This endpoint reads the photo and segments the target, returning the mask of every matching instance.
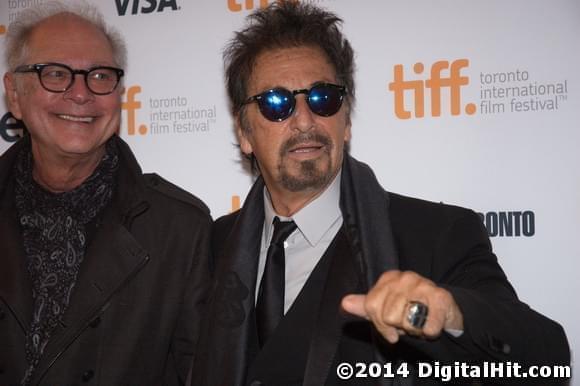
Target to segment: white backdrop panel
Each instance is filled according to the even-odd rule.
[[[431,200],[467,206],[483,214],[499,259],[523,301],[564,325],[574,352],[580,347],[580,306],[575,297],[580,291],[580,248],[575,238],[580,226],[580,191],[579,152],[580,93],[578,89],[580,61],[580,3],[574,0],[452,1],[379,1],[317,0],[317,4],[335,11],[345,19],[344,29],[355,50],[357,62],[357,103],[353,118],[352,154],[371,165],[386,189]],[[252,8],[257,8],[261,1],[231,0],[92,0],[104,13],[108,22],[121,30],[129,45],[124,117],[120,135],[130,143],[145,171],[155,171],[205,200],[215,218],[232,210],[232,196],[244,198],[253,180],[239,162],[223,85],[221,50]],[[423,87],[439,74],[441,86],[440,116],[432,116],[432,89],[425,88],[425,100],[415,100],[415,92],[409,88],[397,95],[389,89],[396,66],[402,66],[403,77],[393,87],[408,87],[411,81],[419,81]],[[1,0],[0,5],[0,51],[9,22],[22,9],[41,0]],[[16,134],[5,105],[0,105],[0,153],[10,146],[8,139]],[[451,115],[451,88],[458,90],[459,115]],[[498,229],[495,219],[510,215],[514,222],[509,229]],[[411,116],[402,120],[395,112],[397,104]],[[432,67],[443,60],[448,64],[432,74]],[[423,71],[414,70],[415,63],[422,63]],[[425,111],[421,118],[416,112],[422,105]],[[447,66],[460,68],[455,74]],[[580,386],[578,376],[571,384]]]

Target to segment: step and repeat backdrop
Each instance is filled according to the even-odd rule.
[[[416,0],[392,1],[309,0],[338,13],[344,20],[344,30],[356,52],[357,102],[353,119],[352,155],[370,164],[387,190],[431,200],[470,207],[480,214],[502,265],[524,302],[564,325],[574,353],[580,348],[580,242],[580,86],[580,4],[577,0],[441,1]],[[267,0],[92,0],[109,22],[125,35],[129,51],[129,63],[126,72],[121,135],[131,145],[145,171],[154,171],[205,200],[215,218],[240,207],[253,180],[240,161],[224,91],[221,53],[224,45],[252,10],[269,4]],[[24,9],[41,0],[0,0],[0,53],[11,21]],[[0,154],[22,134],[22,126],[11,117],[4,102],[0,104]],[[580,376],[571,383],[580,386]]]

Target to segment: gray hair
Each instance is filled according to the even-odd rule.
[[[9,25],[7,34],[5,40],[5,61],[9,71],[13,71],[17,66],[22,65],[28,52],[28,40],[31,33],[38,24],[48,18],[60,14],[66,13],[73,14],[96,26],[107,38],[112,48],[115,65],[125,69],[127,58],[127,52],[124,40],[120,33],[114,28],[106,24],[103,16],[95,6],[82,1],[77,0],[75,1],[51,1],[36,5],[20,12],[15,20]]]

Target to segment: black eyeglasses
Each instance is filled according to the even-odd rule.
[[[306,98],[307,104],[312,112],[318,115],[326,117],[332,116],[340,110],[346,91],[346,87],[329,83],[317,83],[309,89],[303,89],[290,91],[284,88],[276,88],[268,90],[247,99],[244,104],[257,102],[261,113],[266,119],[276,122],[280,122],[291,116],[294,110],[296,102],[295,96],[298,94],[306,94]]]
[[[58,63],[46,63],[40,64],[23,65],[16,68],[13,72],[20,73],[26,73],[33,72],[37,73],[40,82],[43,88],[50,92],[61,93],[67,91],[73,84],[75,79],[75,75],[79,74],[84,76],[85,83],[87,87],[93,94],[100,95],[106,95],[112,93],[116,88],[121,78],[124,74],[123,70],[118,68],[106,66],[98,66],[85,70],[80,69],[74,70],[66,65]]]

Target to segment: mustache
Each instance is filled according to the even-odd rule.
[[[326,147],[331,147],[332,141],[329,137],[320,133],[312,132],[314,133],[302,133],[293,137],[289,138],[281,147],[280,152],[281,155],[285,154],[293,148],[303,143],[313,142],[317,142]]]

